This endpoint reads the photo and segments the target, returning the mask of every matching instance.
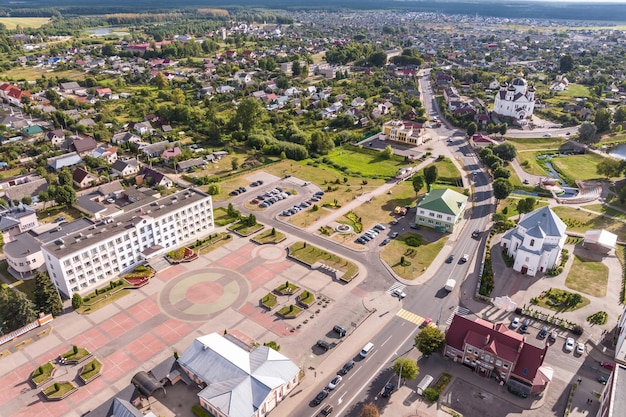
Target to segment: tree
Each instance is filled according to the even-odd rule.
[[[383,151],[382,152],[382,156],[386,159],[390,159],[393,155],[393,147],[392,149],[391,145],[387,145]]]
[[[536,200],[532,197],[526,197],[526,198],[519,200],[517,204],[517,210],[519,214],[520,219],[521,219],[521,215],[527,213],[531,212],[534,208],[536,204]]]
[[[416,335],[414,340],[416,345],[418,349],[422,354],[426,356],[438,351],[443,348],[445,341],[445,336],[443,332],[437,327],[432,326],[428,326],[423,329]]]
[[[618,123],[622,123],[622,122],[626,121],[626,106],[622,105],[617,108],[614,115],[614,121]]]
[[[510,143],[503,143],[493,148],[493,153],[500,158],[505,161],[511,161],[515,159],[517,154],[517,151],[514,145]]]
[[[65,185],[54,188],[53,198],[58,204],[70,206],[75,203],[77,198],[76,192],[71,185]]]
[[[594,123],[597,128],[597,132],[605,132],[609,131],[612,121],[612,114],[607,108],[601,108],[597,110],[594,120]]]
[[[219,184],[211,184],[208,186],[207,193],[210,195],[216,195],[220,193],[221,189]]]
[[[360,415],[362,417],[378,417],[380,416],[379,411],[376,405],[372,403],[368,404],[366,404],[363,408]]]
[[[494,196],[497,200],[501,200],[505,199],[509,196],[513,189],[513,187],[509,180],[504,178],[499,178],[493,181],[493,188]]]
[[[436,182],[438,175],[438,169],[436,165],[428,165],[424,170],[424,179],[427,185],[429,192],[430,190],[432,185]]]
[[[421,189],[422,189],[424,184],[424,180],[422,176],[415,174],[417,175],[413,175],[412,180],[412,184],[413,188],[417,195]]]
[[[237,170],[239,166],[239,160],[238,158],[234,158],[231,160],[231,164],[232,170]]]
[[[74,293],[71,300],[73,309],[77,309],[83,305],[83,299],[81,295],[77,293]]]
[[[580,126],[578,131],[579,141],[583,143],[594,143],[598,141],[595,136],[597,131],[596,125],[588,121],[584,121]]]
[[[246,222],[247,226],[251,227],[256,225],[257,223],[257,221],[255,215],[251,213],[246,220]]]
[[[245,133],[246,139],[252,129],[260,124],[264,111],[264,110],[259,101],[253,98],[246,98],[241,101],[238,106],[234,116],[234,122],[237,127]]]
[[[162,72],[160,72],[156,74],[157,75],[153,78],[152,83],[160,90],[162,90],[168,87],[169,83],[169,82]]]
[[[276,351],[280,351],[280,345],[275,341],[270,341],[263,344],[265,346],[275,350]]]
[[[559,63],[559,68],[561,73],[565,73],[570,72],[573,68],[573,60],[572,56],[568,54],[569,55],[564,55],[560,58]]]
[[[506,178],[506,179],[510,178],[511,172],[507,169],[501,166],[497,166],[493,171],[493,175],[494,179],[501,178]]]
[[[40,271],[36,271],[35,276],[35,288],[34,292],[35,306],[39,312],[49,313],[57,317],[63,310],[62,303],[59,294],[53,284],[47,273],[44,273]]]
[[[400,357],[393,362],[392,368],[393,372],[401,378],[407,380],[412,380],[416,378],[419,373],[419,368],[417,364],[414,360],[404,357]]]
[[[606,158],[597,164],[596,170],[598,174],[607,177],[605,178],[617,177],[620,175],[622,168],[622,164],[620,161]]]
[[[507,132],[508,128],[508,124],[507,123],[503,123],[500,125],[499,132],[501,136],[504,136]]]
[[[368,59],[369,64],[374,67],[382,67],[386,65],[387,63],[387,54],[383,51],[376,51],[369,56]]]
[[[13,330],[20,328],[32,322],[38,317],[33,302],[27,298],[25,294],[20,291],[14,290],[7,290],[8,294],[7,301],[4,307],[3,318],[8,329]]]
[[[478,128],[477,124],[474,122],[472,122],[468,124],[467,131],[467,136],[471,138],[477,132]]]
[[[72,185],[73,183],[72,173],[68,167],[64,167],[59,171],[58,176],[58,184],[61,185]]]
[[[311,142],[312,150],[316,152],[321,155],[325,155],[332,151],[335,146],[333,140],[329,136],[329,135],[324,132],[316,131],[311,136]]]

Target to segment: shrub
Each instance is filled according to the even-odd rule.
[[[608,314],[604,311],[600,311],[598,312],[593,314],[587,317],[587,321],[592,324],[595,324],[602,325],[606,323],[608,318]]]
[[[417,247],[423,244],[421,237],[416,235],[411,235],[413,236],[410,236],[405,239],[405,243],[409,246],[413,247]]]
[[[570,330],[576,335],[582,335],[584,330],[582,326],[578,325],[576,325]]]
[[[83,305],[83,298],[78,293],[74,293],[72,297],[72,307],[75,309],[77,309]]]
[[[431,402],[435,402],[438,400],[439,396],[440,395],[438,390],[432,387],[430,387],[426,389],[425,388],[423,396],[427,401]]]

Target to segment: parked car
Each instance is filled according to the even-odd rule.
[[[323,196],[325,194],[324,191],[319,191],[314,194],[315,195]]]
[[[342,382],[342,378],[340,375],[336,375],[328,384],[327,387],[329,390],[333,390],[334,389]]]
[[[520,322],[520,318],[515,316],[511,323],[510,327],[512,328],[510,329],[517,329],[519,326]]]
[[[411,224],[410,227],[411,229],[420,230],[420,227],[416,224]]]
[[[530,324],[530,320],[529,319],[525,319],[522,324],[519,330],[522,334],[526,333]]]
[[[549,340],[549,341],[554,342],[555,342],[558,336],[556,332],[557,331],[553,331],[550,333]]]
[[[53,223],[60,223],[66,220],[66,217],[65,216],[61,216],[56,218],[53,220]]]
[[[389,382],[390,383],[387,383],[383,389],[381,396],[385,398],[386,398],[390,397],[393,392],[395,388],[395,386],[393,383]]]
[[[576,353],[580,355],[584,354],[585,350],[585,345],[583,343],[579,342],[576,346]]]
[[[381,224],[376,224],[375,226],[374,224],[374,229],[381,231],[385,230],[386,228]]]
[[[397,288],[392,291],[392,296],[399,297],[397,298],[402,299],[406,297],[406,293],[405,293],[401,290]]]
[[[347,332],[344,328],[338,325],[336,325],[333,327],[333,331],[339,335],[341,337],[342,337],[346,336]]]
[[[385,238],[381,243],[380,245],[383,246],[387,245],[391,240],[390,238]]]
[[[333,412],[333,406],[330,404],[326,404],[320,411],[318,415],[323,417],[328,416]]]
[[[351,361],[346,362],[339,372],[341,375],[345,375],[354,367],[355,363],[353,360],[349,360]]]
[[[548,328],[547,326],[543,326],[539,333],[538,332],[538,337],[539,339],[543,339],[547,336],[548,332]]]
[[[325,351],[328,351],[330,348],[330,344],[327,342],[323,340],[318,340],[316,344],[319,347]]]
[[[400,235],[399,234],[398,232],[394,232],[390,234],[390,237],[395,239],[396,238]]]
[[[608,377],[604,375],[602,375],[598,377],[597,381],[604,385],[608,382]]]
[[[615,362],[607,361],[602,361],[601,363],[600,361],[600,366],[604,368],[609,370],[613,370],[615,366]]]
[[[396,219],[393,220],[389,223],[392,225],[396,225],[398,224],[398,220]]]
[[[328,390],[324,389],[322,391],[318,393],[316,397],[314,398],[313,403],[314,405],[318,405],[328,396],[329,392]]]
[[[575,349],[574,348],[575,343],[573,338],[569,337],[568,337],[565,342],[564,348],[566,352],[571,352]]]
[[[236,196],[240,194],[240,191],[238,190],[234,190],[230,192],[229,195],[234,196]]]

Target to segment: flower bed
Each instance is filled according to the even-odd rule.
[[[296,285],[287,281],[283,284],[278,287],[274,290],[277,293],[281,295],[292,295],[298,291],[299,287]]]
[[[297,298],[297,302],[307,308],[314,304],[316,300],[315,296],[312,292],[304,290]]]
[[[296,318],[303,310],[299,307],[295,305],[288,305],[290,306],[286,306],[279,310],[277,314],[282,317],[291,319],[292,318]]]
[[[77,364],[91,357],[91,353],[87,349],[83,348],[74,347],[60,356],[60,358],[64,363],[69,364]]]
[[[39,386],[50,380],[54,371],[55,367],[52,362],[48,362],[40,366],[33,371],[31,375],[31,381],[36,385],[34,386]]]
[[[277,297],[273,293],[269,293],[261,299],[261,305],[269,310],[271,310],[277,303]]]
[[[316,247],[305,242],[296,242],[289,247],[289,257],[297,260],[309,266],[310,267],[317,262],[321,263],[335,269],[343,272],[343,274],[338,274],[340,281],[349,282],[358,275],[358,267],[352,262],[344,259],[336,255]]]
[[[77,388],[72,382],[68,381],[60,381],[60,382],[52,384],[43,390],[42,389],[42,393],[46,399],[54,401],[58,401],[63,399],[67,397],[77,390]]]
[[[84,384],[87,384],[95,379],[101,375],[102,367],[102,363],[95,358],[86,364],[82,367],[80,372],[79,377]]]
[[[155,271],[150,267],[145,265],[141,265],[136,267],[133,271],[122,276],[123,279],[131,286],[135,288],[141,287],[147,284],[151,278],[155,275]]]
[[[168,252],[167,257],[170,262],[174,263],[189,262],[196,259],[198,257],[194,250],[184,247]]]

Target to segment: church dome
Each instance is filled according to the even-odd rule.
[[[513,86],[526,86],[527,84],[526,80],[525,80],[522,78],[515,78],[512,83]]]

